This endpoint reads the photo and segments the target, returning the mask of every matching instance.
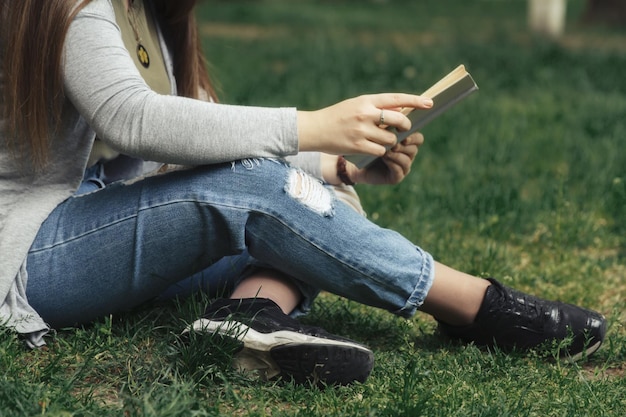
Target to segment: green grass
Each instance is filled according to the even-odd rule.
[[[480,416],[620,416],[626,414],[626,332],[624,328],[626,288],[626,77],[626,32],[615,29],[585,27],[578,23],[583,0],[570,0],[568,30],[561,41],[553,43],[530,36],[525,29],[525,0],[333,1],[207,1],[198,11],[205,43],[224,102],[314,109],[363,92],[421,91],[459,63],[465,63],[479,85],[480,91],[423,130],[427,139],[407,180],[394,187],[357,186],[370,217],[383,226],[397,229],[445,263],[480,276],[496,276],[508,284],[544,296],[587,305],[603,312],[611,320],[607,342],[590,361],[576,364],[554,362],[549,351],[525,356],[488,352],[440,339],[431,318],[419,314],[410,321],[324,293],[305,320],[367,344],[376,352],[376,367],[367,383],[323,390],[284,383],[260,381],[256,376],[237,373],[228,367],[229,347],[198,338],[188,348],[178,342],[177,333],[202,310],[203,301],[158,308],[150,306],[130,314],[111,317],[82,329],[63,329],[47,350],[27,352],[12,333],[0,333],[0,416],[146,416],[265,415]]]

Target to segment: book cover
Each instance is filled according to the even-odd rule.
[[[403,132],[396,132],[397,138],[397,142],[400,142],[413,133],[421,129],[431,121],[479,88],[471,76],[466,70],[463,64],[459,66],[428,89],[421,95],[431,98],[435,104],[429,109],[416,109],[408,108],[401,110],[411,121],[412,125],[410,130]],[[370,155],[346,155],[346,158],[360,168],[366,167],[378,158]]]

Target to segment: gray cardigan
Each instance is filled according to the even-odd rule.
[[[149,89],[139,74],[123,43],[110,0],[94,0],[80,12],[71,26],[65,42],[64,70],[65,98],[62,128],[54,139],[47,167],[41,172],[35,172],[14,159],[4,140],[0,141],[0,323],[22,333],[31,347],[44,344],[42,336],[50,329],[28,303],[25,293],[27,278],[26,256],[40,226],[54,208],[74,193],[80,183],[96,135],[112,147],[123,153],[140,159],[187,165],[211,164],[250,157],[287,158],[293,163],[320,177],[319,153],[298,153],[297,117],[295,108],[272,108],[246,107],[211,103],[179,97],[159,95]],[[165,40],[160,38],[170,78],[174,80],[171,61]],[[0,119],[0,133],[5,123]],[[0,87],[3,79],[0,73]]]

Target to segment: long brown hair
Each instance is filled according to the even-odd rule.
[[[83,0],[77,5],[77,0],[0,0],[0,57],[2,81],[0,96],[1,110],[5,125],[2,134],[8,142],[9,147],[21,156],[28,156],[36,169],[46,166],[50,144],[61,119],[61,105],[63,98],[62,63],[63,43],[71,22],[75,16],[90,0]],[[199,98],[200,91],[204,91],[216,101],[216,96],[208,75],[195,21],[194,8],[197,0],[152,0],[159,20],[174,52],[174,68],[179,95],[195,98]]]

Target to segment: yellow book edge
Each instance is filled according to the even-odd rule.
[[[469,74],[464,65],[461,64],[421,94],[422,96],[430,98],[434,98],[435,97],[465,77],[469,75]],[[400,111],[405,115],[409,114],[415,108],[405,108]]]

